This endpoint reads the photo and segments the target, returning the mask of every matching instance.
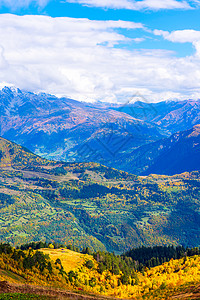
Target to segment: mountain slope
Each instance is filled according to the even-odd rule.
[[[133,173],[147,175],[152,173],[157,174],[164,174],[171,175],[188,171],[200,170],[200,125],[196,125],[191,129],[173,134],[171,137],[164,139],[158,141],[141,147],[137,149],[125,157],[127,158],[122,161],[118,162],[122,167],[125,170]]]
[[[132,247],[144,245],[148,246],[168,244],[195,246],[199,245],[200,224],[199,207],[200,192],[199,188],[200,178],[200,172],[187,173],[171,176],[157,176],[139,177],[94,163],[71,163],[51,162],[42,160],[20,147],[2,139],[4,144],[10,147],[18,147],[11,158],[13,162],[16,151],[21,162],[17,165],[0,168],[0,241],[8,241],[15,245],[38,240],[54,241],[64,244],[72,244],[81,248],[88,246],[92,249],[98,249],[122,252]],[[35,163],[30,163],[26,160],[28,155],[35,159]],[[6,157],[7,147],[1,147],[2,155]]]
[[[196,125],[190,130],[189,130],[175,134],[171,137],[171,141],[172,145],[167,144],[170,142],[168,138],[167,142],[169,142],[164,144],[165,151],[157,157],[153,165],[149,168],[147,172],[143,173],[152,173],[169,174],[169,175],[177,173],[181,173],[187,171],[200,170],[200,125]]]

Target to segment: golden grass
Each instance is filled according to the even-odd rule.
[[[80,266],[85,262],[85,259],[86,255],[69,250],[64,248],[60,249],[54,249],[44,248],[39,250],[46,254],[48,254],[53,261],[55,262],[58,257],[60,259],[62,264],[65,271],[68,272],[71,270],[75,269]]]

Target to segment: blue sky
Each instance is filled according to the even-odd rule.
[[[16,85],[20,88],[30,90],[34,92],[46,92],[58,95],[63,95],[83,101],[119,101],[123,102],[138,92],[151,101],[158,101],[169,99],[199,98],[200,84],[200,1],[152,0],[71,0],[67,1],[43,0],[36,1],[28,0],[0,0],[0,75],[1,85],[7,84]]]

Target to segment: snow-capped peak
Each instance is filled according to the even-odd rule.
[[[21,93],[20,89],[15,86],[12,84],[7,83],[3,82],[1,83],[0,84],[0,89],[1,91],[6,89],[10,90],[13,94],[16,94]]]

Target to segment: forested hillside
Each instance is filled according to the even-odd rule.
[[[50,162],[38,157],[10,142],[1,139],[2,166],[0,170],[0,220],[1,224],[0,235],[0,242],[9,242],[15,245],[40,240],[64,243],[64,245],[71,244],[80,248],[89,246],[93,250],[105,250],[121,252],[143,245],[145,246],[164,245],[168,244],[190,246],[199,246],[200,219],[199,215],[200,183],[200,176],[199,172],[184,173],[180,175],[168,176],[153,175],[146,177],[139,177],[94,163],[74,163]],[[5,160],[11,164],[5,165]]]

